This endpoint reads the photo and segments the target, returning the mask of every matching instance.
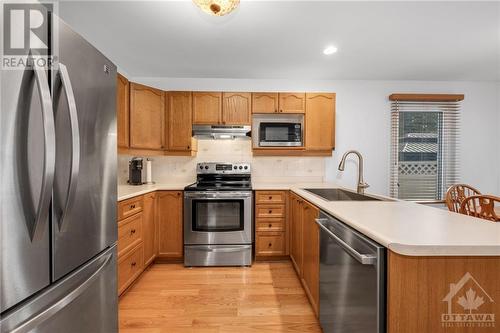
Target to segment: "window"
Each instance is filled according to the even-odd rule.
[[[427,201],[442,200],[448,187],[458,182],[459,178],[458,159],[460,102],[464,95],[428,95],[406,94],[394,94],[389,97],[392,101],[391,112],[391,180],[390,189],[391,196],[396,198],[417,201]]]

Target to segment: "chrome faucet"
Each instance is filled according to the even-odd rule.
[[[345,152],[342,158],[338,168],[339,171],[344,171],[345,167],[345,162],[348,155],[352,153],[358,156],[358,176],[357,193],[362,194],[364,194],[364,190],[369,187],[369,184],[365,183],[363,177],[363,158],[360,152],[359,152],[355,150],[352,150]]]

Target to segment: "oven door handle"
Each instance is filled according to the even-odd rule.
[[[185,198],[192,199],[213,200],[225,200],[244,199],[248,199],[252,197],[252,193],[246,193],[244,194],[232,192],[216,193],[209,193],[211,194],[203,193],[186,193],[185,191]]]

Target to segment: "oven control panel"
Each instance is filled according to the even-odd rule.
[[[210,162],[206,163],[197,163],[197,174],[251,174],[251,167],[249,163],[221,163]]]

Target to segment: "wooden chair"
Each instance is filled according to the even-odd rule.
[[[459,213],[460,211],[462,202],[468,197],[475,195],[481,195],[481,192],[469,185],[465,184],[457,184],[452,186],[446,191],[445,201],[447,206],[450,211]]]
[[[467,215],[476,217],[496,222],[500,222],[500,197],[489,195],[474,195],[467,198],[462,202],[461,206],[460,213]]]

